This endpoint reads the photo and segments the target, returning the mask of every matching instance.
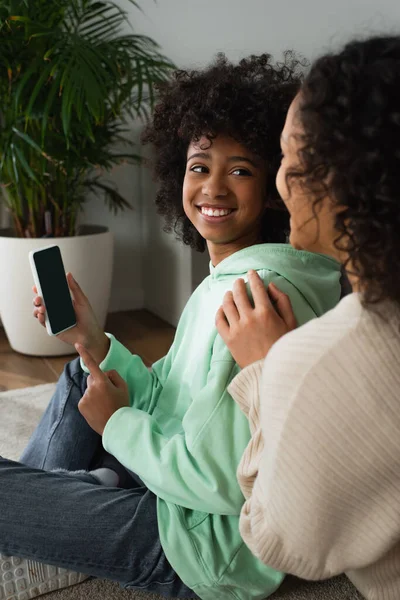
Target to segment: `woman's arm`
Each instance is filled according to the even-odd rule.
[[[314,321],[288,335],[276,344],[266,359],[260,386],[260,423],[262,434],[262,448],[257,457],[257,466],[251,491],[242,511],[240,524],[242,537],[255,555],[271,567],[307,579],[323,579],[345,571],[366,597],[371,565],[393,552],[400,537],[399,491],[400,487],[400,457],[398,449],[399,419],[390,398],[380,397],[378,403],[373,362],[360,365],[360,348],[355,346],[356,333],[346,323],[334,318],[333,310],[331,314]]]

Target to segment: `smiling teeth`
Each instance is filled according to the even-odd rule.
[[[215,217],[226,216],[232,212],[231,209],[213,209],[205,207],[201,207],[201,210],[202,214],[209,216]]]

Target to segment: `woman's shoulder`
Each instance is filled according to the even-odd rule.
[[[322,316],[312,320],[283,337],[271,349],[268,362],[281,361],[285,356],[285,360],[307,363],[311,365],[339,345],[347,346],[348,338],[353,336],[363,319],[363,308],[358,294],[350,294],[341,300],[337,306]]]
[[[316,393],[328,402],[330,397],[337,403],[346,402],[347,396],[368,398],[374,404],[376,400],[375,390],[387,389],[386,398],[389,403],[393,402],[392,391],[400,387],[400,371],[398,364],[400,353],[400,319],[394,308],[386,304],[379,307],[365,308],[362,304],[360,295],[353,293],[346,297],[333,309],[322,317],[315,319],[281,339],[272,349],[265,364],[263,375],[263,383],[268,387],[273,381],[287,379],[287,374],[291,373],[285,394],[293,397],[302,396],[313,397]]]

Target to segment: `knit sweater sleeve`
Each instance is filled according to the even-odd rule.
[[[260,397],[259,390],[259,385],[261,378],[264,360],[260,360],[243,369],[233,380],[228,388],[230,394],[248,419],[250,428],[251,438],[242,457],[237,470],[237,477],[239,485],[243,494],[246,499],[250,497],[258,471],[259,461],[263,447],[263,436],[260,424],[260,420],[259,401]]]
[[[246,489],[246,501],[242,510],[240,524],[242,537],[255,555],[273,568],[307,579],[322,579],[346,572],[366,598],[376,598],[369,581],[377,579],[370,565],[378,565],[384,557],[394,556],[384,564],[386,584],[391,572],[397,573],[390,598],[397,598],[399,555],[395,550],[400,534],[400,464],[398,444],[399,418],[396,409],[388,395],[376,401],[376,374],[370,349],[371,363],[365,356],[366,339],[360,341],[351,333],[329,341],[333,322],[328,319],[327,326],[314,323],[294,332],[276,344],[265,362],[260,388],[260,424],[262,433],[259,444],[254,444],[247,459],[255,465],[252,485]],[[254,379],[247,373],[248,389],[244,383],[245,372],[230,391],[236,396],[253,397]],[[239,469],[239,480],[243,470],[243,460]]]

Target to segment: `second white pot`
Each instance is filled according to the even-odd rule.
[[[25,354],[37,356],[57,356],[75,353],[75,349],[56,338],[48,335],[46,331],[33,316],[33,294],[32,289],[33,281],[28,258],[29,252],[55,243],[60,247],[66,272],[70,271],[78,282],[87,296],[102,327],[104,327],[108,309],[111,287],[113,259],[113,236],[106,228],[85,226],[82,230],[83,235],[68,238],[34,239],[10,237],[10,231],[0,229],[0,314],[10,345],[15,351]]]

